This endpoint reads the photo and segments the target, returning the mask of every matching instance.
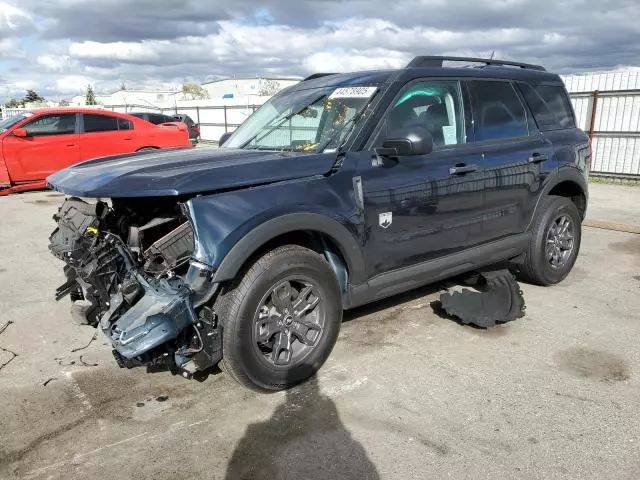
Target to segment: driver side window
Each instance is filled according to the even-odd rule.
[[[394,138],[402,129],[413,126],[421,126],[427,129],[433,138],[434,151],[453,145],[466,143],[464,112],[460,82],[455,80],[418,81],[408,86],[394,102],[392,108],[388,110],[374,145],[379,146],[387,139]]]
[[[53,114],[43,115],[29,122],[25,127],[29,136],[40,136],[55,135],[74,134],[76,130],[76,116],[75,112],[70,114]]]

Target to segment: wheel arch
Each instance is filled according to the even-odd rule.
[[[339,263],[343,261],[349,280],[353,282],[361,281],[365,272],[365,264],[361,249],[352,233],[336,219],[318,213],[292,213],[268,220],[249,231],[234,245],[224,257],[215,272],[212,281],[217,283],[231,280],[251,261],[260,254],[281,245],[290,244],[302,245],[317,251],[329,252],[334,251],[338,256],[336,264],[330,258],[326,258],[334,269],[340,269]]]
[[[583,220],[586,214],[587,200],[586,191],[575,181],[571,179],[566,179],[557,183],[549,190],[548,195],[562,196],[570,199],[576,206]]]
[[[588,185],[587,180],[583,173],[575,169],[570,169],[564,170],[562,169],[551,177],[541,191],[538,197],[535,208],[526,229],[529,230],[533,224],[534,219],[538,215],[541,203],[541,199],[547,196],[552,195],[562,196],[571,199],[578,209],[583,220],[586,214],[588,199]]]

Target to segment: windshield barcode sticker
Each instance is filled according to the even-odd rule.
[[[344,87],[338,88],[331,93],[328,99],[343,98],[370,98],[374,94],[378,87],[372,86],[357,86],[355,87]]]

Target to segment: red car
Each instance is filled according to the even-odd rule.
[[[19,191],[47,188],[45,177],[63,168],[91,158],[128,153],[152,149],[178,147],[191,147],[187,127],[182,123],[155,125],[130,115],[95,109],[48,109],[22,113],[0,121],[0,196]]]

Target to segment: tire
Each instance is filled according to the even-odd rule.
[[[243,385],[258,390],[280,390],[297,384],[312,376],[328,358],[336,342],[342,319],[342,306],[340,288],[334,272],[322,256],[311,250],[297,245],[289,245],[277,248],[265,254],[248,267],[222,294],[215,305],[223,330],[223,358],[221,362],[222,369]],[[296,303],[308,307],[317,300],[317,305],[307,309],[304,318],[297,315],[305,308],[296,308]],[[300,299],[300,293],[308,292],[305,298]],[[303,333],[309,324],[314,326]],[[278,328],[280,333],[270,334]]]
[[[135,152],[145,152],[158,150],[157,148],[153,147],[144,147],[139,149]]]
[[[543,286],[547,286],[559,283],[569,274],[575,263],[579,251],[581,239],[581,225],[582,219],[575,204],[568,198],[556,196],[547,196],[542,198],[531,229],[533,236],[528,250],[525,254],[521,270],[521,277],[528,282]],[[553,246],[567,246],[566,239],[554,245],[555,237],[553,229],[563,230],[558,223],[563,218],[569,220],[573,239],[571,250],[565,255],[566,249],[560,249],[562,261],[556,262],[557,257],[551,257],[547,249],[547,241]]]

